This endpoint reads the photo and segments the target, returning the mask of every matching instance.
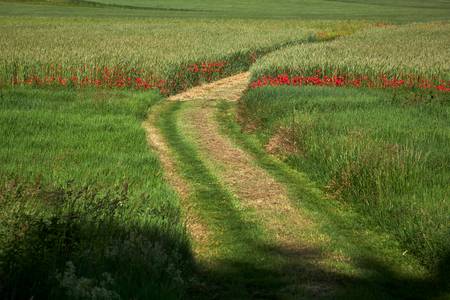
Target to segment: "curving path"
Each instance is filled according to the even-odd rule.
[[[275,159],[269,158],[263,163],[236,144],[224,131],[217,118],[225,102],[238,100],[247,87],[249,74],[243,73],[219,81],[197,87],[172,97],[152,109],[144,125],[149,143],[158,153],[168,181],[180,195],[187,226],[192,238],[195,257],[198,269],[190,284],[189,298],[202,299],[328,299],[360,299],[361,295],[368,295],[377,299],[390,299],[391,295],[363,277],[374,269],[367,270],[355,263],[356,254],[346,255],[355,249],[371,253],[375,251],[372,245],[385,242],[385,237],[365,230],[359,232],[353,228],[343,228],[342,234],[357,242],[353,245],[342,247],[337,240],[344,237],[333,237],[317,222],[314,213],[308,212],[299,204],[304,200],[322,202],[321,196],[301,174],[291,174],[287,170],[284,182],[274,176],[276,170],[284,168]],[[381,252],[376,254],[383,257],[391,255]],[[333,207],[327,216],[335,214]],[[330,222],[338,221],[331,217]]]
[[[241,96],[244,91],[247,87],[250,77],[250,72],[245,72],[210,83],[198,86],[176,95],[169,97],[168,100],[175,101],[203,100],[224,100],[237,101]]]

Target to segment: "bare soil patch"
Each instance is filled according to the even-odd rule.
[[[309,242],[305,244],[305,234],[312,231],[306,229],[313,224],[306,217],[302,216],[301,212],[291,204],[285,187],[269,175],[266,171],[255,165],[252,158],[242,150],[238,148],[228,139],[222,136],[217,123],[214,119],[214,102],[204,102],[189,107],[184,116],[184,122],[186,122],[186,128],[195,138],[201,151],[216,164],[220,165],[220,177],[231,190],[241,200],[243,205],[254,210],[263,226],[275,240],[277,244],[293,251],[300,251],[311,247],[316,238],[307,237]]]
[[[302,153],[296,143],[295,139],[293,139],[292,130],[285,128],[280,128],[269,140],[267,144],[265,145],[265,149],[267,153],[281,156],[289,156],[287,155]]]
[[[168,100],[175,101],[203,100],[215,100],[219,99],[222,100],[237,101],[242,95],[242,94],[247,87],[250,76],[250,72],[245,72],[221,80],[206,84],[198,86],[179,94],[170,97]]]

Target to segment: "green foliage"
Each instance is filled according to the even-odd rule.
[[[413,253],[430,268],[434,268],[444,256],[449,247],[447,240],[449,229],[448,183],[450,176],[445,167],[450,164],[448,136],[449,98],[447,94],[416,90],[404,91],[375,91],[346,89],[312,88],[266,88],[249,92],[242,103],[241,118],[249,128],[256,127],[265,134],[264,141],[270,145],[270,138],[285,141],[275,152],[295,148],[295,153],[283,154],[290,165],[301,170],[307,170],[313,178],[321,183],[331,198],[344,200],[351,203],[366,213],[377,223],[396,236],[407,250]],[[328,75],[341,75],[356,78],[366,77],[375,81],[382,76],[417,80],[426,79],[438,84],[442,80],[449,80],[450,68],[447,48],[449,23],[429,23],[370,29],[330,42],[294,46],[269,54],[254,65],[251,71],[254,79],[267,75],[273,76],[282,73],[293,75],[312,75],[321,70]]]
[[[450,42],[450,23],[428,23],[426,24],[415,24],[396,27],[391,26],[366,30],[344,38],[338,39],[329,43],[320,43],[301,45],[291,47],[271,53],[258,62],[252,69],[252,75],[254,79],[264,75],[277,75],[283,72],[293,75],[311,75],[320,69],[330,75],[343,75],[357,78],[366,76],[373,79],[385,75],[389,78],[395,77],[405,79],[410,77],[434,80],[437,84],[441,80],[450,80],[450,58],[448,49]]]
[[[126,187],[113,187],[107,191],[98,190],[94,185],[77,187],[70,184],[57,188],[44,187],[39,184],[27,185],[12,181],[4,183],[0,193],[1,219],[0,224],[1,231],[0,256],[2,281],[4,285],[1,291],[2,296],[21,299],[33,296],[40,298],[57,298],[61,297],[75,299],[115,299],[121,295],[127,298],[132,296],[144,299],[151,296],[177,296],[183,287],[182,269],[188,261],[188,245],[183,238],[183,233],[165,226],[160,222],[148,222],[138,217],[140,208],[133,207],[135,200],[131,198]],[[141,199],[150,203],[149,197]],[[154,219],[162,217],[154,213]],[[79,274],[74,273],[76,265]],[[130,215],[137,216],[130,219]]]
[[[42,298],[104,299],[121,297],[127,299],[180,298],[185,287],[186,272],[191,262],[190,245],[180,214],[177,197],[162,180],[160,165],[148,149],[143,128],[139,126],[149,106],[160,99],[155,93],[59,89],[40,90],[21,88],[5,90],[1,104],[0,131],[3,138],[0,142],[0,159],[2,167],[0,174],[0,273],[2,285],[0,291],[2,298],[22,299],[31,297]]]
[[[284,46],[332,39],[372,25],[366,21],[303,21],[307,19],[341,20],[356,19],[400,22],[410,20],[449,20],[449,5],[441,1],[349,1],[302,0],[279,3],[272,1],[179,1],[111,1],[9,1],[0,1],[0,193],[0,297],[14,299],[29,298],[124,299],[179,298],[183,296],[191,260],[190,246],[180,214],[178,199],[163,180],[159,163],[149,150],[140,124],[150,106],[160,99],[155,93],[67,88],[6,88],[13,78],[24,79],[30,76],[91,76],[89,71],[106,67],[137,71],[147,80],[164,80],[169,93],[245,70],[261,55]],[[259,97],[251,90],[242,109],[244,120],[268,129],[267,138],[281,126],[287,127],[305,155],[290,155],[287,161],[294,167],[308,170],[319,181],[327,185],[331,195],[354,204],[395,235],[428,265],[434,264],[447,249],[448,191],[443,184],[448,181],[448,134],[443,115],[448,119],[448,105],[415,101],[398,128],[394,119],[405,114],[396,101],[381,108],[377,94],[371,98],[361,91],[361,99],[348,106],[349,115],[332,114],[357,92],[344,92],[340,102],[328,99],[323,103],[321,113],[305,116],[304,103],[303,91],[293,90],[283,96],[266,88]],[[389,59],[391,72],[405,66],[431,75],[448,76],[446,23],[397,28],[387,38],[378,28],[346,41],[361,50],[367,38],[384,45],[396,38],[400,43],[383,49],[401,50],[420,34],[420,47],[432,49],[420,65],[404,53]],[[228,199],[228,194],[216,185],[208,186],[212,175],[184,166],[203,186],[198,187],[200,197],[206,208],[211,192]],[[244,242],[254,237],[249,233],[235,237],[228,231],[229,244],[243,253],[243,262],[259,259]],[[189,72],[191,65],[225,60],[225,69],[208,75]],[[336,64],[336,57],[325,51],[338,52],[344,41],[307,47],[315,54],[320,50]],[[257,268],[246,273],[232,272],[231,287],[240,278],[252,278],[257,273],[264,286],[268,275]],[[189,145],[180,139],[171,142],[186,162],[192,161]],[[233,210],[219,212],[231,229],[242,226]],[[166,114],[166,136],[176,136],[174,110]],[[369,65],[346,65],[366,71],[374,67],[378,73],[380,57],[372,59]],[[300,56],[295,47],[287,51],[298,68]],[[351,128],[371,128],[360,137]],[[325,119],[343,123],[341,132]],[[293,123],[283,115],[294,107]],[[415,58],[418,49],[407,47]],[[357,58],[358,52],[343,52]],[[275,57],[269,56],[261,66]]]
[[[66,268],[63,274],[58,273],[56,277],[61,287],[66,290],[65,296],[72,299],[120,299],[120,296],[115,292],[107,289],[114,284],[114,280],[109,273],[103,273],[103,280],[100,281],[100,286],[96,286],[96,282],[94,280],[82,277],[78,278],[76,274],[76,269],[72,262],[70,261],[66,263]]]
[[[352,33],[361,26],[367,26],[366,22],[319,22],[228,20],[208,20],[158,19],[154,20],[126,19],[79,19],[31,18],[25,21],[19,18],[3,18],[0,22],[1,33],[0,46],[0,83],[11,84],[13,80],[23,81],[35,77],[43,81],[51,77],[69,79],[73,76],[91,81],[99,79],[104,80],[104,67],[108,68],[110,72],[121,71],[117,74],[111,74],[114,80],[140,77],[153,84],[164,81],[163,86],[170,94],[205,81],[209,81],[242,71],[247,70],[257,57],[282,46],[295,44],[309,39],[316,40],[322,37],[317,32],[325,32],[327,36],[332,36]],[[213,72],[204,71],[202,65],[217,62],[225,64]],[[201,69],[196,72],[192,70],[195,63]]]
[[[404,249],[414,254],[430,268],[434,268],[449,250],[448,240],[450,207],[448,199],[450,174],[447,167],[450,163],[450,129],[447,122],[450,114],[449,97],[441,94],[441,98],[418,103],[410,102],[411,95],[400,93],[396,95],[380,90],[363,90],[310,87],[296,88],[272,88],[268,87],[249,91],[240,104],[240,118],[245,128],[255,128],[266,145],[275,137],[282,142],[276,152],[283,156],[287,163],[298,170],[306,171],[312,178],[319,182],[331,198],[340,200],[355,206],[368,216],[370,220],[394,235],[401,241]]]

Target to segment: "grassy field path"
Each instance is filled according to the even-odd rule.
[[[206,100],[219,99],[224,100],[235,101],[239,99],[243,92],[247,87],[250,76],[250,72],[245,72],[236,75],[219,80],[214,82],[201,85],[193,88],[181,93],[172,96],[168,98],[168,100],[175,101]]]
[[[358,216],[342,213],[338,208],[321,204],[324,200],[314,186],[301,174],[293,174],[274,158],[251,150],[251,145],[240,144],[236,138],[239,134],[231,128],[226,129],[227,118],[233,114],[234,103],[246,88],[249,75],[244,73],[214,83],[201,86],[172,97],[153,108],[144,124],[149,143],[159,153],[167,179],[180,195],[188,229],[192,238],[197,269],[190,283],[190,298],[210,299],[359,299],[363,297],[371,299],[421,299],[415,291],[427,284],[415,262],[403,256],[395,244],[382,234],[355,227],[351,221]],[[339,218],[346,219],[348,223],[339,223]]]

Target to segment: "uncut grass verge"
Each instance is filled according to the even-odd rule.
[[[294,169],[306,172],[313,180],[317,181],[332,201],[339,201],[354,207],[361,212],[372,225],[379,226],[397,238],[404,250],[414,255],[432,271],[439,269],[449,251],[448,236],[449,230],[449,173],[447,167],[449,159],[448,95],[417,101],[414,94],[379,90],[338,89],[306,87],[300,89],[289,88],[266,88],[259,91],[251,91],[241,100],[239,113],[243,126],[251,125],[267,148],[278,138],[283,137],[283,147],[288,144],[294,146],[294,150],[284,154],[276,149],[270,149]]]
[[[0,117],[0,255],[0,299],[78,299],[82,298],[111,299],[178,299],[183,296],[192,260],[190,246],[181,217],[177,196],[163,180],[158,160],[148,149],[144,131],[140,126],[150,106],[162,99],[155,93],[95,90],[55,89],[36,89],[24,87],[1,90]]]
[[[252,78],[258,85],[294,85],[299,87],[312,84],[316,85],[389,88],[394,89],[426,90],[428,94],[433,91],[450,92],[450,69],[448,49],[450,41],[449,35],[450,23],[446,22],[411,24],[400,26],[387,26],[360,31],[352,35],[337,39],[329,43],[315,43],[300,45],[282,49],[271,53],[260,60],[251,68]],[[284,78],[277,81],[277,76],[283,74]]]
[[[297,171],[287,164],[266,153],[264,146],[257,135],[243,132],[235,119],[236,113],[233,104],[223,102],[221,106],[217,118],[224,133],[229,136],[241,147],[253,155],[260,166],[264,168],[278,180],[287,186],[293,203],[319,224],[321,229],[331,237],[330,248],[337,249],[350,256],[352,260],[359,269],[347,282],[357,283],[361,288],[361,290],[351,288],[352,284],[347,284],[348,289],[344,289],[341,296],[347,299],[353,296],[360,297],[364,294],[368,298],[374,297],[370,290],[380,293],[375,299],[430,299],[446,299],[450,294],[445,282],[447,272],[443,262],[440,274],[436,276],[431,275],[410,255],[403,252],[393,237],[382,233],[381,229],[374,227],[368,231],[367,225],[360,215],[347,205],[326,199],[316,184],[309,179],[305,174]]]

